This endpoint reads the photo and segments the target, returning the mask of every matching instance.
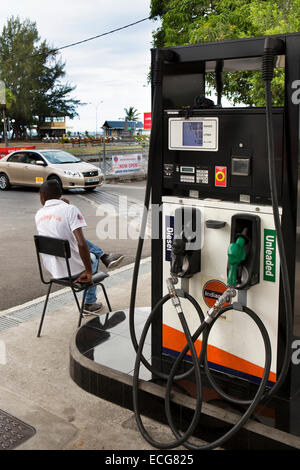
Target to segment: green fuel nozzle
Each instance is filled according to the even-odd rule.
[[[244,247],[245,245],[245,237],[239,236],[235,242],[230,244],[228,250],[228,258],[229,268],[227,281],[227,285],[235,287],[237,284],[237,268],[240,263],[245,260],[246,256],[246,252]]]

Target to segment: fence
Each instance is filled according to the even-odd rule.
[[[107,155],[100,157],[99,161],[99,165],[104,175],[105,179],[121,179],[130,177],[145,177],[147,173],[148,161],[148,152],[143,153],[131,154],[115,154]]]

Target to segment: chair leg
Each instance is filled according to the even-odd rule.
[[[71,285],[71,289],[76,302],[77,307],[79,312],[79,318],[78,327],[80,326],[82,317],[83,305],[84,305],[85,293],[87,291],[84,291],[83,295],[82,304],[80,307],[79,301],[77,297],[76,293],[73,287]]]
[[[103,284],[102,283],[98,284],[101,286],[103,292],[108,308],[109,312],[113,311],[112,310],[111,307],[107,294],[106,290]]]
[[[83,293],[82,302],[81,308],[80,309],[79,316],[78,329],[81,325],[83,315],[83,311],[84,307],[85,299],[87,291],[87,289],[85,289]]]
[[[71,285],[71,289],[76,302],[77,307],[80,313],[81,309],[76,293],[73,287]]]
[[[39,327],[37,337],[40,337],[43,323],[49,298],[50,293],[52,285],[52,282],[50,282],[47,294],[44,305],[43,312],[41,318]]]

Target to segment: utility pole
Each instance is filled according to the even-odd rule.
[[[106,154],[105,137],[106,137],[105,133],[105,129],[104,127],[103,142],[103,165],[104,181],[106,178]]]
[[[4,134],[5,145],[6,147],[8,146],[7,127],[5,111],[6,107],[6,90],[4,81],[0,80],[0,108],[2,108],[2,113],[3,117],[2,122],[3,122]]]
[[[5,146],[7,149],[8,145],[8,139],[7,128],[7,124],[5,112],[5,105],[3,108],[3,119],[2,119],[4,130],[4,136]]]

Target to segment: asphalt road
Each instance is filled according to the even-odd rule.
[[[40,280],[33,238],[36,232],[34,218],[35,214],[40,207],[39,195],[38,190],[34,188],[15,187],[8,191],[0,191],[0,311],[22,304],[45,294],[47,287],[42,284]],[[145,181],[116,184],[105,184],[98,190],[92,193],[87,193],[83,190],[71,191],[63,195],[81,210],[89,226],[85,229],[86,238],[102,247],[105,252],[123,253],[125,257],[120,266],[134,262],[145,186]],[[150,239],[146,239],[144,244],[143,257],[150,256]],[[134,209],[128,217],[125,203]],[[103,265],[100,269],[105,270]]]

